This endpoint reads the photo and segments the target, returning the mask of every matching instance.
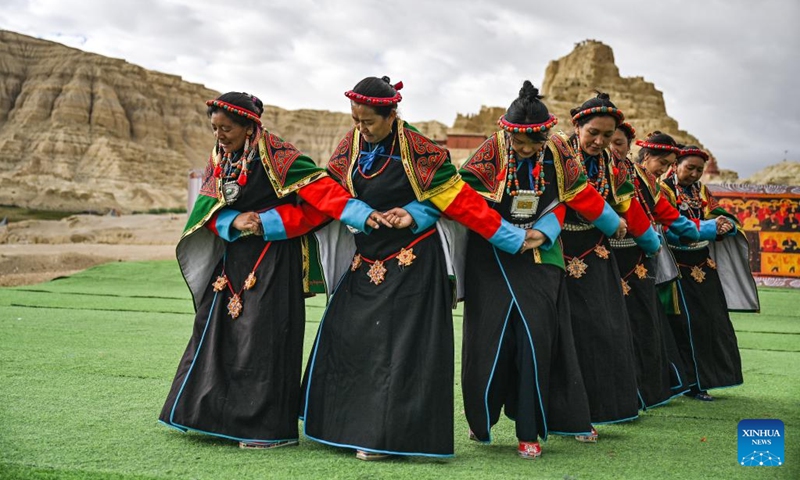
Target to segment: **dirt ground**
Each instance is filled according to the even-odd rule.
[[[0,286],[13,286],[40,283],[57,277],[69,275],[101,263],[124,261],[175,259],[175,246],[186,221],[186,215],[166,214],[162,215],[133,215],[113,216],[75,215],[59,220],[29,220],[11,223],[0,227]]]

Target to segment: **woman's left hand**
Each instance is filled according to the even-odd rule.
[[[397,207],[384,212],[384,217],[391,223],[394,228],[407,228],[413,225],[414,221],[412,216],[404,208]]]
[[[521,252],[537,248],[544,244],[547,238],[541,231],[532,229],[526,230],[525,240]]]
[[[243,212],[236,216],[232,226],[236,229],[242,232],[249,232],[255,234],[260,234],[262,231],[261,221],[258,213],[250,211],[252,212]]]

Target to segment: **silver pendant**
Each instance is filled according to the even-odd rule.
[[[689,209],[689,205],[686,203],[681,203],[680,208],[679,206],[680,210],[681,210],[685,211]]]
[[[539,201],[539,196],[537,196],[535,191],[529,190],[519,190],[513,199],[510,212],[512,217],[516,219],[530,218],[536,213]]]
[[[227,205],[233,204],[239,197],[241,193],[241,187],[236,181],[232,181],[223,184],[221,188],[222,194],[225,201]]]

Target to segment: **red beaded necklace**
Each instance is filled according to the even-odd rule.
[[[673,171],[673,178],[676,194],[676,202],[678,207],[681,212],[686,212],[692,218],[702,218],[703,214],[702,208],[707,204],[701,197],[699,183],[694,183],[688,187],[689,195],[679,183],[676,171]]]
[[[517,196],[520,189],[519,185],[518,172],[516,153],[509,144],[507,154],[507,172],[506,193],[513,197]],[[533,189],[536,196],[540,196],[544,193],[546,183],[544,179],[544,170],[543,165],[545,153],[543,147],[539,154],[536,163],[532,170],[533,184],[529,187]]]
[[[583,172],[586,176],[589,184],[594,187],[604,199],[609,190],[609,185],[606,173],[606,164],[604,156],[602,154],[597,158],[598,166],[598,172],[597,176],[594,180],[590,178],[584,162],[583,150],[581,149],[577,136],[572,139],[572,146],[576,153],[578,162]]]

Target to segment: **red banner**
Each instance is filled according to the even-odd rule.
[[[788,286],[800,288],[800,186],[730,184],[722,185],[714,185],[708,184],[709,188],[722,207],[737,218],[742,225],[750,246],[750,265],[758,284],[770,286]]]

